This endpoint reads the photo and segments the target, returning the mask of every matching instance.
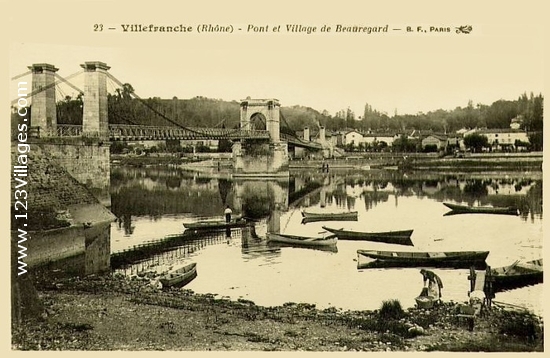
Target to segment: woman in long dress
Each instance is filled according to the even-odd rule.
[[[420,272],[423,275],[424,287],[427,285],[428,296],[432,296],[436,300],[440,300],[442,296],[441,291],[443,287],[442,281],[438,275],[431,271],[423,269],[421,269]]]

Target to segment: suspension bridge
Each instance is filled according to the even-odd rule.
[[[281,140],[291,146],[313,150],[323,150],[322,145],[318,142],[307,140],[297,136],[280,111],[277,100],[241,100],[241,116],[240,127],[235,129],[221,128],[195,127],[186,126],[160,112],[151,106],[133,91],[130,94],[134,100],[138,101],[150,110],[151,114],[166,121],[166,126],[138,124],[121,116],[117,117],[129,124],[110,123],[108,114],[104,107],[108,100],[96,97],[106,97],[107,93],[106,88],[108,83],[123,88],[124,84],[110,73],[106,64],[99,62],[87,62],[80,66],[84,69],[64,78],[56,73],[58,69],[49,64],[34,64],[25,72],[13,77],[13,81],[32,74],[32,91],[25,96],[33,99],[29,135],[34,138],[55,137],[77,137],[96,136],[113,141],[124,141],[195,140],[219,140],[224,139],[233,141],[250,139],[277,142]],[[84,100],[84,107],[93,107],[98,113],[84,124],[65,124],[57,123],[56,104],[56,94],[66,97],[60,85],[66,85],[77,92]],[[93,77],[88,76],[85,81],[85,87],[91,93],[86,93],[73,83],[74,78],[88,72],[99,74]],[[259,117],[267,129],[252,129],[251,122]],[[255,104],[258,110],[247,117],[242,112],[247,112],[248,106]],[[279,118],[283,119],[287,129],[286,133],[280,132]],[[85,115],[91,112],[84,108],[83,123],[90,117]],[[87,101],[88,97],[93,97],[99,101]],[[146,123],[151,119],[144,118],[139,122]],[[18,102],[18,98],[12,101],[12,107]],[[269,111],[262,111],[265,106]],[[274,108],[278,113],[274,114]],[[95,85],[96,89],[90,88]]]

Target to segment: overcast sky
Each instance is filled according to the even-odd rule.
[[[26,72],[29,64],[47,62],[59,68],[58,74],[65,77],[80,70],[81,62],[97,60],[105,62],[111,67],[110,73],[123,82],[131,83],[140,97],[183,98],[198,96],[228,100],[239,100],[249,96],[253,98],[278,98],[283,106],[302,105],[334,113],[349,106],[357,115],[362,115],[365,103],[390,115],[431,111],[440,108],[448,110],[469,102],[489,104],[499,99],[516,99],[523,92],[543,92],[544,39],[540,8],[542,1],[477,3],[463,1],[439,5],[435,2],[384,2],[384,6],[346,0],[335,2],[329,7],[313,3],[297,6],[297,1],[207,3],[188,5],[170,5],[163,1],[150,2],[147,7],[111,5],[106,12],[107,3],[76,2],[45,7],[30,13],[23,26],[17,27],[17,18],[13,16],[10,26],[18,30],[10,34],[10,77]],[[191,34],[122,33],[121,24],[188,25],[194,27]],[[245,33],[249,24],[271,28],[275,25],[298,24],[317,27],[317,34],[265,33]],[[333,32],[336,24],[370,26],[390,26],[387,34],[345,34]],[[197,34],[196,26],[203,23],[230,25],[244,30],[231,34]],[[392,28],[440,27],[449,28],[449,33],[409,33]],[[93,32],[95,22],[118,29],[113,31]],[[471,34],[456,34],[456,26],[472,25]],[[330,34],[318,32],[325,23],[334,29]],[[78,87],[83,88],[83,74],[71,81]],[[11,81],[10,98],[15,98],[15,81]],[[72,94],[73,89],[62,87],[65,94]]]

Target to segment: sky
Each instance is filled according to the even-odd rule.
[[[100,60],[111,66],[110,73],[120,81],[132,84],[140,97],[187,98],[202,96],[230,101],[247,98],[278,98],[282,106],[303,105],[332,114],[348,107],[361,117],[367,102],[373,109],[390,114],[413,114],[440,109],[451,110],[458,106],[465,107],[469,102],[488,104],[500,99],[515,100],[524,92],[543,93],[544,46],[543,25],[531,3],[499,2],[498,12],[492,0],[479,4],[468,1],[444,6],[432,1],[407,2],[391,1],[374,6],[372,2],[342,1],[312,9],[315,3],[282,1],[267,7],[245,0],[231,3],[206,2],[192,6],[158,1],[159,6],[136,5],[132,12],[110,4],[110,11],[103,11],[99,2],[75,2],[93,6],[64,4],[65,16],[52,24],[42,12],[36,12],[26,26],[10,36],[10,78],[27,71],[27,66],[33,63],[50,63],[59,68],[58,75],[65,77],[81,70],[79,65],[86,61]],[[122,24],[184,25],[193,27],[193,32],[185,34],[122,33]],[[347,34],[334,32],[337,24],[375,27],[388,25],[389,33]],[[233,26],[235,33],[197,33],[197,25],[205,23]],[[284,32],[287,23],[318,28],[311,34]],[[113,31],[93,32],[96,22],[118,29]],[[456,26],[472,25],[471,34],[456,34]],[[249,25],[268,28],[268,32],[245,32]],[[83,74],[70,81],[79,88],[83,88]],[[15,98],[17,81],[10,81],[10,98]],[[429,32],[430,26],[446,28],[448,32]],[[322,25],[332,26],[331,33],[320,33]],[[60,87],[66,95],[75,92],[70,87]],[[416,32],[417,25],[427,29],[428,33]],[[392,31],[409,26],[415,31]],[[283,31],[276,33],[271,30],[280,24]],[[17,80],[32,80],[30,75]]]

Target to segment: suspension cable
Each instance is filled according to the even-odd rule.
[[[25,76],[32,73],[33,72],[29,70],[29,71],[23,73],[15,76],[11,78],[11,80],[15,80],[17,79]]]
[[[62,81],[55,81],[49,84],[38,89],[33,91],[27,95],[27,97],[31,97],[35,95],[53,87],[57,85],[61,82],[66,82],[71,78],[85,71],[81,70],[68,76]],[[15,104],[18,100],[19,99],[15,99],[11,101],[11,104]]]
[[[165,120],[178,127],[193,133],[204,135],[210,135],[203,131],[195,130],[180,124],[165,115],[150,105],[132,90],[131,94],[134,98],[140,102],[146,107],[159,116]],[[121,87],[124,87],[123,83],[116,78],[111,73],[107,72],[107,76],[110,78]],[[243,129],[239,128],[227,132],[225,135],[226,136],[233,133],[239,132]]]

